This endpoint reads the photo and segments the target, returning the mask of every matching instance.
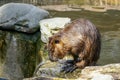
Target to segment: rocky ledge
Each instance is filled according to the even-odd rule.
[[[42,56],[38,56],[39,54],[40,45],[39,44],[40,40],[39,42],[40,36],[40,32],[37,32],[33,34],[27,34],[21,33],[10,31],[4,31],[0,30],[0,80],[22,80],[23,78],[32,76],[33,73],[36,66],[36,63],[37,61],[40,62],[40,57]],[[39,57],[39,60],[37,60],[37,57]],[[5,78],[7,79],[4,79]]]
[[[69,73],[65,74],[64,72],[60,72],[60,70],[61,64],[57,63],[49,62],[49,61],[47,62],[38,69],[37,70],[34,75],[35,76],[31,78],[27,78],[23,80],[119,80],[120,78],[120,63],[116,64],[110,64],[102,66],[89,66],[83,69],[82,70],[78,69],[72,73]]]

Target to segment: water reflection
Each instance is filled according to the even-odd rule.
[[[111,31],[103,32],[102,35],[102,47],[101,54],[99,62],[99,64],[103,64],[114,63],[119,63],[120,61],[120,34],[119,36],[120,32],[119,30],[117,31]]]

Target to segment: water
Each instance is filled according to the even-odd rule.
[[[114,10],[110,10],[106,12],[99,12],[83,11],[74,11],[62,12],[50,11],[52,16],[55,17],[69,17],[73,20],[79,18],[84,18],[88,19],[95,24],[98,29],[99,29],[102,36],[102,46],[100,58],[98,62],[99,65],[101,65],[113,63],[120,63],[120,11]]]

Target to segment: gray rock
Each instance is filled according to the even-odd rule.
[[[40,32],[39,32],[32,34],[26,34],[15,32],[1,31],[0,29],[0,77],[5,78],[11,80],[21,80],[26,77],[30,77],[32,76],[36,66],[36,62],[38,61],[39,63],[41,59],[41,57],[42,56],[38,55],[39,54],[40,44],[38,45],[40,37]],[[36,59],[39,57],[39,60]]]
[[[41,63],[41,65],[37,65],[40,67],[37,67],[34,73],[34,77],[43,77],[50,78],[48,77],[53,78],[59,78],[58,80],[59,80],[59,79],[62,80],[67,78],[68,80],[72,79],[76,80],[75,79],[79,78],[80,74],[81,69],[80,71],[80,69],[73,72],[74,73],[69,73],[65,74],[64,72],[61,72],[61,70],[64,64],[63,64],[65,60],[62,60],[58,62],[52,62],[48,60],[48,61]],[[64,79],[60,79],[61,77],[62,78]]]
[[[31,33],[36,32],[34,31],[38,30],[39,26],[39,21],[47,17],[48,17],[49,13],[48,11],[41,9],[35,6],[29,4],[17,3],[9,3],[7,4],[6,4],[0,7],[0,29],[7,29],[14,30],[22,32]]]
[[[1,78],[0,79],[1,80],[7,80],[9,79]]]
[[[116,64],[110,64],[103,66],[90,66],[86,67],[83,69],[78,69],[71,73],[69,73],[65,74],[64,72],[60,72],[60,70],[63,65],[64,64],[57,63],[59,62],[55,62],[45,61],[47,62],[41,65],[40,64],[40,68],[36,70],[33,78],[30,79],[32,80],[36,80],[43,77],[48,78],[50,78],[54,80],[54,79],[57,80],[119,80],[120,78],[120,63]]]
[[[114,80],[114,79],[111,75],[99,74],[94,74],[93,78],[90,80]]]

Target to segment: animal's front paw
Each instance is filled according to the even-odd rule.
[[[77,66],[76,66],[72,64],[67,64],[63,66],[61,72],[64,72],[66,73],[73,72],[76,68],[77,70]]]
[[[66,60],[64,63],[64,65],[73,65],[75,61],[73,60]]]
[[[66,65],[71,64],[71,65],[75,63],[75,61],[73,60],[67,60],[63,61],[63,60],[58,62],[61,64]]]

